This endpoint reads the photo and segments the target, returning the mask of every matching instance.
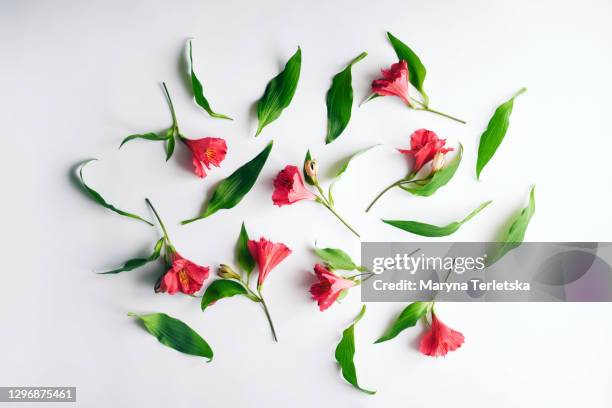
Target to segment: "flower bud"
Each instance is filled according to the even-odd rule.
[[[432,174],[438,171],[443,167],[445,159],[445,154],[441,152],[437,152],[434,157],[432,161]]]
[[[235,272],[232,268],[227,265],[223,264],[221,264],[218,269],[217,273],[219,277],[226,279],[241,279],[240,275]]]
[[[317,179],[318,167],[318,162],[314,159],[306,161],[304,168],[305,172],[312,180],[312,181],[316,183]]]

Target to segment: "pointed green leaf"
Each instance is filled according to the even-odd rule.
[[[476,168],[477,179],[479,179],[483,169],[494,155],[504,138],[509,126],[509,119],[513,109],[513,104],[516,97],[527,91],[524,87],[507,101],[498,107],[489,122],[486,131],[481,135]]]
[[[447,184],[451,180],[460,164],[462,158],[463,146],[459,142],[459,150],[453,160],[446,166],[434,173],[433,177],[428,177],[427,181],[422,184],[414,183],[406,183],[406,185],[400,185],[400,188],[414,195],[423,196],[431,196],[440,188]]]
[[[207,288],[202,298],[201,305],[202,312],[211,304],[221,299],[238,295],[247,295],[247,291],[242,284],[236,281],[227,279],[219,279],[211,283]]]
[[[426,75],[426,69],[415,52],[405,44],[389,32],[387,33],[389,40],[397,55],[398,59],[406,61],[409,73],[409,81],[419,92],[423,96],[423,101],[426,106],[429,104],[429,99],[424,90],[423,85]]]
[[[81,185],[83,189],[95,202],[104,207],[120,215],[139,220],[146,223],[151,226],[155,225],[144,219],[137,215],[126,212],[117,208],[111,204],[107,203],[105,199],[96,191],[90,188],[85,182],[83,176],[83,169],[88,163],[98,159],[90,159],[85,161],[80,164],[79,173],[79,180]]]
[[[128,136],[122,140],[122,141],[119,147],[120,148],[126,143],[132,140],[137,139],[141,139],[153,141],[165,141],[169,139],[168,136],[163,135],[159,135],[155,133],[151,132],[143,134],[135,134]]]
[[[457,231],[460,227],[471,219],[491,203],[493,201],[487,201],[481,205],[462,220],[457,222],[453,222],[445,226],[439,226],[413,221],[391,220],[381,220],[385,223],[414,234],[429,237],[441,237],[450,235]]]
[[[269,155],[273,145],[273,141],[270,141],[266,147],[254,158],[236,170],[228,177],[219,183],[201,215],[195,218],[183,221],[182,224],[187,224],[207,217],[222,209],[230,209],[237,205],[250,190],[255,183]]]
[[[384,335],[374,342],[379,343],[393,339],[400,333],[407,328],[415,326],[419,319],[427,312],[430,302],[414,302],[404,309]]]
[[[132,313],[128,313],[128,316],[136,317],[141,321],[148,332],[157,338],[159,342],[169,347],[186,354],[208,358],[209,363],[213,357],[213,351],[205,340],[196,332],[183,322],[179,320],[162,313],[156,313],[144,315],[139,315]]]
[[[326,95],[327,115],[328,120],[327,127],[326,144],[333,142],[346,128],[350,120],[353,101],[352,76],[351,69],[353,65],[367,56],[365,51],[358,56],[343,70],[333,77],[332,84]]]
[[[295,93],[300,75],[301,63],[301,50],[299,46],[297,51],[287,62],[282,72],[272,79],[267,85],[264,94],[257,104],[258,128],[255,136],[259,135],[265,126],[278,119],[284,109],[288,107]]]
[[[355,270],[361,271],[365,269],[360,266],[355,264],[351,258],[347,253],[340,249],[334,248],[317,248],[316,245],[314,250],[317,256],[318,256],[333,269],[350,271]]]
[[[167,139],[166,146],[166,161],[168,161],[171,157],[174,151],[175,147],[175,138],[173,137],[171,137]]]
[[[203,87],[200,81],[194,72],[194,68],[192,52],[192,42],[190,39],[189,44],[189,50],[190,72],[192,87],[193,92],[196,103],[201,107],[211,116],[215,118],[220,118],[224,119],[233,120],[233,119],[225,115],[216,113],[211,108],[209,103],[205,97],[203,91]]]
[[[372,395],[376,393],[376,391],[371,391],[360,387],[358,383],[356,369],[354,362],[355,348],[354,328],[356,324],[363,316],[366,310],[366,306],[364,304],[361,311],[352,324],[348,328],[343,331],[342,338],[338,344],[335,351],[335,358],[341,368],[342,374],[346,381],[362,392]]]
[[[360,150],[356,152],[351,155],[341,163],[339,168],[334,175],[335,180],[330,184],[329,189],[328,195],[333,203],[332,193],[336,183],[345,172],[348,168],[353,159],[357,158],[371,149],[375,147],[380,146],[380,144],[376,144]]]
[[[166,238],[161,237],[157,242],[155,246],[152,254],[147,258],[137,258],[131,259],[124,263],[122,267],[109,271],[98,273],[101,274],[115,274],[126,271],[130,271],[134,269],[138,268],[146,264],[146,263],[154,261],[158,259],[161,253],[165,239]]]
[[[307,184],[311,185],[315,185],[314,181],[306,172],[306,163],[310,160],[312,160],[312,158],[309,150],[308,149],[304,160],[304,164],[302,167],[302,169],[304,180]]]
[[[250,276],[255,266],[255,261],[249,251],[248,246],[249,237],[245,225],[243,221],[236,248],[236,252],[237,262],[240,268]]]

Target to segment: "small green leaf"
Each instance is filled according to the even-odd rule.
[[[100,205],[120,215],[139,220],[146,223],[151,226],[154,226],[154,224],[144,219],[137,215],[129,213],[119,209],[112,205],[106,202],[104,198],[96,191],[90,188],[85,182],[83,176],[83,169],[88,163],[98,159],[90,159],[85,161],[80,164],[79,173],[79,180],[81,185],[83,189],[89,196],[91,198]]]
[[[423,85],[426,75],[426,69],[415,52],[405,44],[389,32],[387,32],[388,37],[397,55],[398,59],[406,61],[409,73],[409,81],[419,92],[422,95],[425,106],[429,105],[429,99],[424,90]]]
[[[295,93],[300,75],[301,63],[301,50],[299,46],[297,51],[288,61],[282,71],[267,84],[264,94],[257,104],[258,128],[255,136],[259,135],[265,126],[278,119],[284,109],[288,107]]]
[[[308,149],[304,160],[304,164],[302,168],[302,169],[304,180],[307,184],[311,185],[315,185],[314,181],[306,172],[306,163],[310,160],[312,160],[312,158],[309,150]]]
[[[481,205],[462,220],[457,222],[453,222],[445,226],[439,226],[413,221],[391,220],[381,220],[385,223],[414,234],[429,237],[441,237],[450,235],[457,231],[460,227],[471,219],[491,203],[493,201],[487,201]]]
[[[164,141],[169,139],[170,138],[166,135],[167,136],[157,134],[152,132],[148,132],[150,133],[140,134],[135,134],[128,136],[122,140],[122,141],[119,147],[120,148],[126,143],[132,140],[137,139],[141,139],[153,141]]]
[[[360,266],[355,264],[351,258],[347,253],[340,249],[334,248],[317,248],[316,245],[314,250],[317,256],[318,256],[333,269],[350,271],[355,270],[361,271],[365,269]]]
[[[243,285],[237,281],[226,279],[220,279],[212,282],[207,288],[202,298],[201,305],[202,312],[211,304],[221,299],[238,295],[247,295],[247,291]]]
[[[535,186],[533,186],[530,192],[529,203],[526,207],[522,209],[518,216],[514,220],[508,230],[501,239],[500,243],[496,243],[492,245],[493,249],[487,252],[488,256],[485,263],[488,267],[503,257],[506,253],[519,246],[523,242],[526,231],[531,219],[535,212]]]
[[[384,335],[374,342],[379,343],[393,339],[400,333],[407,328],[415,326],[419,319],[427,312],[430,302],[414,302],[405,308],[397,318],[390,328],[386,331]]]
[[[243,221],[236,248],[236,252],[237,262],[240,268],[250,276],[255,266],[255,261],[249,251],[248,246],[249,237],[245,225]],[[247,280],[248,283],[248,277]]]
[[[219,183],[201,215],[195,218],[183,221],[182,224],[187,224],[207,217],[215,213],[221,209],[230,209],[237,205],[250,190],[255,183],[271,151],[274,141],[270,141],[266,147],[254,158],[236,170],[228,177]]]
[[[208,358],[209,363],[213,357],[213,352],[208,343],[196,332],[183,322],[179,320],[162,313],[156,313],[145,315],[139,315],[132,313],[128,313],[128,316],[136,317],[141,321],[148,332],[157,338],[159,342],[169,347],[186,354]]]
[[[477,179],[479,179],[483,169],[491,159],[502,142],[509,126],[509,119],[513,109],[513,104],[516,97],[527,91],[524,87],[507,101],[498,107],[489,122],[486,131],[481,135],[476,168]]]
[[[166,161],[168,161],[171,157],[174,151],[175,147],[175,138],[173,137],[171,137],[167,139],[166,146]]]
[[[192,42],[190,39],[189,44],[189,50],[190,72],[192,87],[193,92],[196,103],[201,107],[211,116],[215,118],[220,118],[224,119],[233,120],[233,119],[225,115],[216,113],[213,111],[203,93],[203,87],[200,81],[194,72],[194,68],[192,52]]]
[[[459,150],[454,159],[446,166],[434,173],[432,177],[428,178],[427,182],[423,184],[407,183],[411,187],[407,187],[400,184],[400,188],[414,195],[423,196],[431,196],[440,188],[447,184],[451,180],[460,164],[462,158],[463,146],[459,142]]]
[[[101,274],[115,274],[126,271],[130,271],[134,269],[138,268],[144,265],[149,262],[157,260],[160,256],[163,245],[166,238],[162,238],[158,240],[155,246],[152,254],[147,258],[137,258],[131,259],[124,263],[125,264],[121,267],[110,271],[98,273]]]
[[[327,125],[327,129],[326,144],[333,142],[346,128],[350,120],[353,101],[352,76],[351,71],[352,66],[367,56],[367,52],[363,52],[357,57],[343,70],[333,77],[332,84],[326,95],[327,115],[328,120]]]
[[[342,338],[338,344],[335,351],[335,358],[341,368],[342,374],[346,381],[362,392],[372,395],[376,393],[376,391],[371,391],[360,387],[358,383],[356,369],[354,362],[355,348],[354,328],[356,324],[363,316],[366,310],[366,306],[364,304],[359,314],[351,325],[343,331]]]

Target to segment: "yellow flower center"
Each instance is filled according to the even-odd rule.
[[[206,149],[205,154],[208,159],[214,159],[216,155],[215,150],[211,148],[207,148],[209,149]]]
[[[186,271],[183,269],[178,272],[179,281],[184,286],[182,287],[187,287],[189,282],[189,278]]]

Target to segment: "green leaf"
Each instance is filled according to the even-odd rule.
[[[299,46],[297,51],[287,62],[282,72],[272,79],[267,85],[264,94],[257,104],[258,128],[255,136],[259,135],[265,126],[278,119],[284,109],[288,107],[294,95],[299,80],[301,65],[301,50]]]
[[[419,319],[427,312],[430,302],[414,302],[404,309],[384,335],[378,339],[375,343],[385,342],[394,338],[405,329],[415,326]]]
[[[371,391],[360,387],[358,383],[355,364],[354,363],[355,347],[354,330],[356,323],[364,316],[367,307],[364,304],[359,314],[351,325],[343,331],[342,338],[338,344],[335,351],[335,358],[340,366],[342,371],[342,374],[346,381],[362,392],[372,395],[376,393],[376,391]]]
[[[171,157],[174,151],[175,147],[175,138],[173,137],[171,137],[167,139],[166,146],[166,161],[168,161]]]
[[[389,32],[387,32],[388,37],[397,55],[398,59],[406,61],[408,67],[410,83],[417,89],[424,99],[424,105],[428,107],[429,99],[424,90],[423,85],[426,75],[426,69],[415,52],[405,44]]]
[[[120,148],[126,143],[132,140],[137,139],[141,139],[153,141],[164,141],[169,139],[170,138],[166,135],[159,135],[155,133],[151,132],[143,134],[136,134],[130,135],[123,139],[119,147]]]
[[[228,177],[219,183],[201,215],[195,218],[183,221],[182,224],[187,224],[207,217],[222,209],[230,209],[237,205],[250,190],[255,183],[269,155],[273,145],[273,141],[270,141],[266,147],[254,158],[236,170]]]
[[[328,120],[327,125],[327,129],[326,144],[333,142],[344,130],[347,126],[350,120],[353,101],[352,76],[351,71],[352,66],[367,56],[367,52],[363,52],[357,57],[343,70],[333,77],[332,84],[326,95],[327,115]]]
[[[517,247],[523,242],[526,231],[531,219],[535,212],[535,186],[533,186],[530,192],[529,203],[518,215],[513,221],[507,232],[505,233],[500,242],[493,245],[493,249],[487,252],[488,256],[485,263],[488,267],[503,257],[509,251]]]
[[[414,195],[423,196],[431,196],[440,188],[447,184],[451,180],[460,164],[462,158],[463,146],[459,142],[459,150],[454,159],[446,166],[434,173],[432,177],[428,178],[428,181],[424,184],[407,183],[406,185],[412,186],[410,188],[400,184],[400,188]]]
[[[141,321],[148,332],[157,338],[159,342],[169,347],[186,354],[208,358],[209,363],[213,357],[213,352],[208,343],[196,332],[183,322],[179,320],[162,313],[156,313],[145,315],[139,315],[132,313],[128,313],[128,316],[136,317]]]
[[[236,248],[236,252],[237,262],[240,268],[250,276],[255,266],[255,261],[249,251],[248,246],[249,237],[245,225],[243,221]]]
[[[304,164],[302,167],[302,169],[304,180],[307,184],[315,186],[314,180],[306,173],[306,163],[310,160],[312,160],[312,158],[309,150],[308,149],[304,160]]]
[[[138,268],[144,265],[149,262],[157,260],[160,256],[163,245],[165,240],[162,236],[157,242],[155,246],[152,254],[147,258],[137,258],[131,259],[124,263],[125,264],[121,267],[110,271],[98,273],[101,274],[115,274],[126,271],[130,271],[134,269]]]
[[[439,226],[413,221],[391,220],[381,220],[385,223],[414,234],[429,237],[441,237],[450,235],[457,231],[460,227],[471,219],[491,203],[493,201],[487,201],[481,205],[462,220],[457,222],[453,222],[445,226]]]
[[[479,179],[481,172],[494,155],[504,138],[509,126],[509,119],[513,109],[513,104],[516,97],[527,91],[524,87],[507,101],[499,106],[489,121],[487,128],[481,136],[480,141],[476,169],[477,179]]]
[[[189,50],[190,72],[192,87],[193,92],[196,103],[201,107],[211,116],[215,118],[220,118],[224,119],[233,120],[233,119],[225,115],[216,113],[211,108],[209,103],[205,97],[203,91],[203,87],[200,81],[196,75],[193,68],[192,42],[190,39],[189,44]]]
[[[333,202],[332,194],[336,183],[344,173],[345,173],[353,159],[357,158],[371,149],[375,147],[380,146],[380,144],[376,144],[360,150],[356,152],[351,155],[341,163],[339,168],[334,175],[335,180],[330,184],[328,193],[329,199]]]
[[[247,295],[247,290],[242,284],[236,281],[227,279],[220,279],[212,282],[207,288],[202,298],[201,305],[202,312],[211,304],[221,299],[238,295]]]
[[[117,208],[111,204],[110,204],[96,191],[90,188],[85,182],[83,176],[83,169],[88,163],[98,159],[90,159],[81,163],[79,167],[79,180],[81,185],[83,189],[95,202],[104,207],[120,215],[131,218],[139,220],[146,223],[151,226],[154,226],[154,224],[144,219],[137,215],[129,213]]]
[[[355,270],[362,271],[366,269],[355,264],[351,258],[347,253],[340,249],[334,248],[317,248],[316,245],[314,250],[317,256],[318,256],[333,269],[350,271]]]

